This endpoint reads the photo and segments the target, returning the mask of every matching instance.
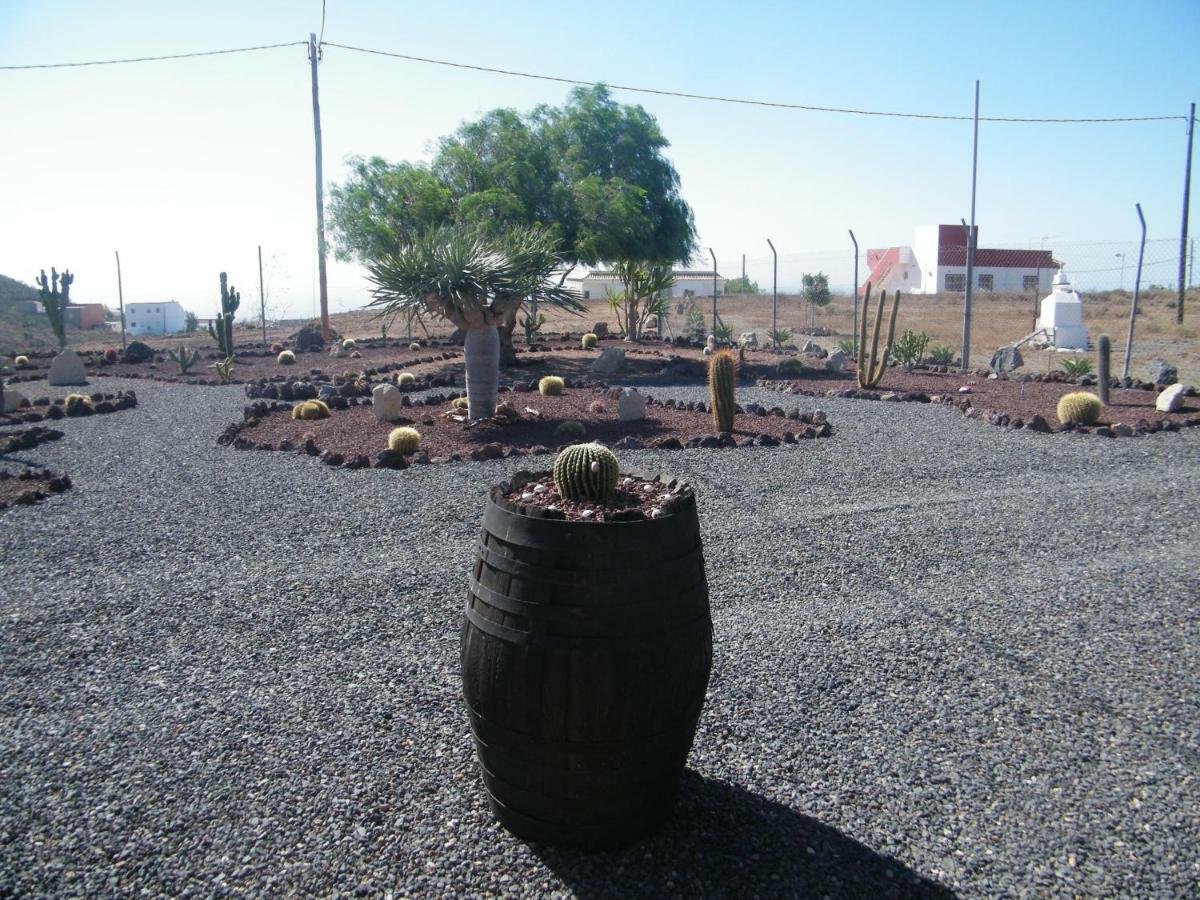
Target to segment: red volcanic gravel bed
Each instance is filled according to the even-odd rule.
[[[370,464],[403,468],[404,461],[378,455],[386,448],[388,435],[399,424],[409,424],[422,434],[421,450],[412,458],[418,462],[469,459],[479,460],[546,452],[565,443],[554,431],[563,421],[580,421],[586,430],[583,440],[597,441],[620,448],[682,449],[686,446],[716,447],[771,446],[830,435],[833,431],[822,414],[791,412],[792,419],[779,407],[768,410],[753,405],[735,417],[735,430],[729,435],[717,435],[709,413],[667,401],[667,405],[648,399],[645,420],[624,422],[617,417],[615,391],[598,388],[567,389],[561,397],[509,392],[500,395],[523,415],[513,425],[485,421],[472,427],[442,418],[450,406],[449,399],[434,406],[415,405],[405,411],[412,421],[395,423],[378,422],[369,404],[357,404],[343,410],[333,410],[330,418],[312,421],[293,420],[285,404],[231,427],[220,441],[244,449],[298,450],[327,457],[327,463],[360,467]]]
[[[667,484],[636,475],[622,474],[613,493],[602,500],[568,499],[560,495],[551,474],[533,474],[527,479],[519,476],[506,484],[510,487],[503,495],[503,500],[513,509],[524,515],[573,521],[605,522],[610,521],[634,521],[660,517],[673,511],[684,494]]]
[[[1064,394],[1079,391],[1098,392],[1095,387],[1056,381],[1021,380],[1021,376],[994,379],[974,374],[963,375],[889,369],[878,389],[870,391],[859,390],[852,376],[835,380],[829,376],[797,379],[783,382],[761,382],[763,386],[788,394],[822,397],[854,397],[873,400],[945,403],[956,407],[969,416],[1000,426],[1045,432],[1069,430],[1106,436],[1126,436],[1200,425],[1200,397],[1186,396],[1178,412],[1165,413],[1155,410],[1158,391],[1139,389],[1111,389],[1109,405],[1102,411],[1099,423],[1092,427],[1062,427],[1057,418],[1057,403]],[[964,385],[970,392],[959,393]]]
[[[64,492],[72,486],[69,476],[48,471],[37,471],[28,469],[15,475],[7,471],[0,470],[0,509],[17,505],[32,505],[46,498],[51,494]]]

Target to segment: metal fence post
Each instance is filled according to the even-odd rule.
[[[853,323],[851,337],[853,354],[857,359],[858,304],[858,271],[859,249],[856,238],[852,230],[848,230],[854,247],[853,306]]]
[[[978,143],[979,105],[979,80],[975,81],[975,103],[974,108],[972,174],[971,186],[970,223],[968,234],[966,269],[966,286],[964,304],[963,342],[962,353],[962,370],[966,371],[969,367],[971,309],[973,292],[974,244]]]
[[[777,307],[778,303],[777,284],[777,274],[778,262],[776,250],[770,238],[768,238],[767,242],[771,249],[773,254],[773,304],[772,327],[772,343],[775,349],[779,349],[779,343],[775,336],[778,331],[777,318]]]
[[[715,254],[710,246],[709,250],[713,265],[713,283],[712,306],[712,334],[715,336],[717,332],[717,264]]]
[[[1146,237],[1146,225],[1140,203],[1135,204],[1141,227],[1141,237],[1134,293],[1131,308],[1128,335],[1123,368],[1123,380],[1129,377],[1134,335],[1134,331],[1140,292],[1140,286]]]

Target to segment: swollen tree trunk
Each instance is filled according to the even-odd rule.
[[[494,324],[465,330],[464,350],[468,407],[468,416],[472,420],[493,416],[496,408],[498,393],[500,346],[499,330]]]

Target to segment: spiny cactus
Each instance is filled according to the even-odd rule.
[[[545,376],[538,382],[538,389],[540,394],[546,396],[555,396],[563,394],[565,383],[563,378],[556,376]]]
[[[893,341],[899,301],[899,290],[895,291],[893,299],[885,345],[882,354],[879,353],[879,341],[887,292],[881,291],[875,318],[873,337],[870,343],[869,356],[867,350],[868,320],[871,286],[868,281],[863,301],[863,308],[857,364],[857,382],[860,389],[874,389],[878,386],[886,370],[888,358]]]
[[[349,338],[347,338],[342,341],[342,348],[347,351],[352,350],[356,347],[356,340]]]
[[[64,410],[67,416],[72,417],[87,415],[93,411],[92,404],[90,397],[86,395],[77,393],[71,393],[66,396],[64,400]]]
[[[546,318],[544,314],[539,313],[535,316],[531,315],[524,316],[520,322],[524,331],[526,343],[531,343],[535,333],[539,331],[546,322]]]
[[[23,355],[17,355],[14,360],[14,366],[17,368],[23,368],[29,365],[29,360],[27,356]]]
[[[596,347],[598,342],[598,336],[595,334],[590,332],[583,335],[581,339],[581,349],[592,349]]]
[[[419,342],[414,341],[409,344],[409,351],[418,351],[422,348]]]
[[[708,379],[711,411],[715,427],[720,433],[733,432],[736,407],[735,393],[737,365],[732,353],[723,350],[712,354],[709,359]]]
[[[554,434],[557,441],[562,444],[582,440],[586,434],[586,429],[581,422],[571,420],[560,423],[555,429]]]
[[[414,374],[410,372],[402,372],[397,376],[396,383],[399,385],[410,385],[415,384],[416,378]]]
[[[453,409],[465,411],[469,409],[469,400],[465,397],[459,397],[454,399],[451,403]]]
[[[619,472],[618,461],[614,454],[604,446],[596,443],[571,445],[559,453],[553,467],[553,478],[559,494],[565,499],[603,501],[615,491]]]
[[[296,362],[294,352],[287,350],[283,350],[278,353],[277,362],[280,365],[291,365]]]
[[[234,348],[233,337],[234,314],[240,305],[240,293],[227,283],[227,273],[221,272],[219,277],[221,292],[221,304],[222,310],[218,315],[215,323],[209,323],[209,333],[217,343],[219,352],[225,357],[232,357]]]
[[[1074,392],[1064,395],[1059,401],[1057,407],[1057,417],[1062,424],[1092,425],[1096,423],[1102,410],[1102,403],[1097,396],[1089,392]]]
[[[51,278],[47,279],[44,268],[36,280],[39,286],[39,300],[42,304],[49,322],[61,348],[66,348],[65,325],[63,311],[69,304],[69,291],[75,277],[68,269],[60,275],[52,266]]]
[[[388,435],[388,448],[405,455],[413,454],[419,449],[421,442],[421,435],[416,429],[405,426],[394,428]]]
[[[228,383],[232,377],[232,373],[235,362],[234,358],[231,356],[210,366],[218,375],[223,383]]]
[[[329,408],[322,400],[306,400],[292,408],[292,418],[299,420],[313,420],[327,418],[331,415]]]
[[[180,369],[180,373],[185,375],[188,373],[188,369],[198,361],[200,356],[199,352],[188,347],[184,346],[174,350],[168,350],[168,356],[172,361],[176,362]]]
[[[1103,334],[1098,337],[1097,348],[1097,370],[1099,397],[1102,404],[1108,406],[1110,402],[1110,369],[1111,341],[1108,335]]]

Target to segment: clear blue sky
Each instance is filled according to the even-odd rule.
[[[325,38],[340,43],[586,79],[818,105],[970,114],[974,78],[981,78],[983,115],[1066,116],[1181,115],[1200,93],[1200,2],[816,3],[477,2],[411,3],[329,0]],[[138,65],[0,73],[0,168],[4,182],[0,215],[0,272],[29,281],[40,266],[71,266],[79,298],[116,302],[112,250],[121,249],[127,300],[175,298],[204,315],[215,310],[220,269],[256,299],[255,245],[275,259],[272,289],[281,312],[300,316],[313,310],[314,260],[310,94],[303,46],[242,55]],[[970,122],[925,122],[731,106],[618,92],[621,102],[640,103],[660,119],[705,247],[713,245],[727,275],[743,254],[762,260],[769,235],[784,256],[781,284],[798,282],[800,269],[822,267],[848,282],[841,260],[819,254],[849,249],[846,228],[853,227],[863,247],[911,242],[912,226],[967,216],[970,179]],[[1114,125],[981,125],[978,219],[982,245],[1029,244],[1136,239],[1135,201],[1142,201],[1153,239],[1178,235],[1186,127],[1178,122]],[[64,0],[0,0],[0,65],[135,56],[302,40],[320,27],[320,0],[89,3]],[[372,57],[329,48],[320,67],[327,181],[338,181],[349,153],[421,160],[437,137],[492,107],[562,102],[568,86]],[[335,265],[330,273],[333,310],[361,306],[367,289],[356,267]],[[770,278],[760,260],[752,272]]]

